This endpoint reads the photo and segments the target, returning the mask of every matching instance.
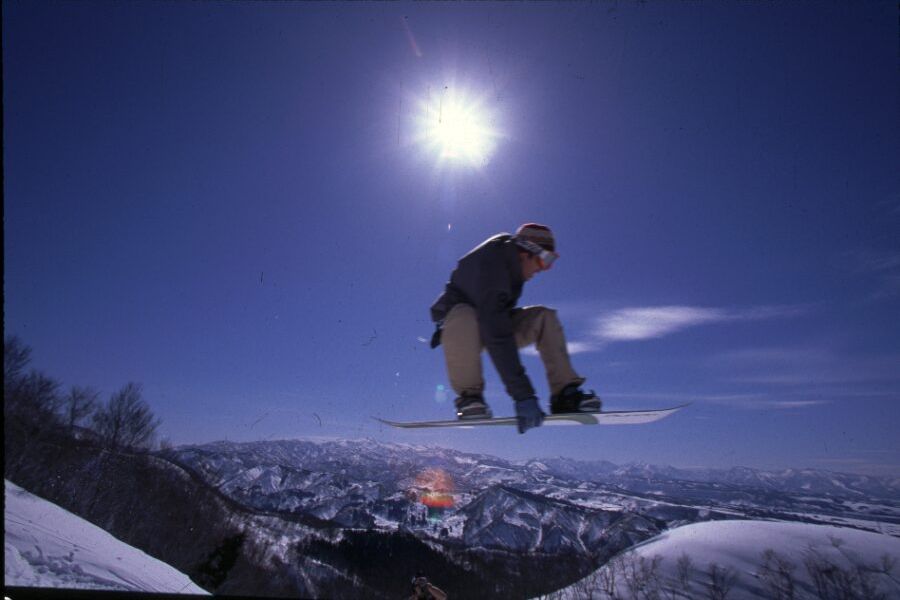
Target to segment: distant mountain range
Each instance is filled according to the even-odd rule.
[[[805,469],[772,472],[746,468],[686,470],[638,463],[621,466],[604,461],[588,462],[559,458],[515,462],[436,447],[382,443],[370,440],[317,442],[297,440],[248,443],[223,442],[173,449],[166,456],[199,474],[204,480],[235,501],[259,511],[304,515],[352,528],[402,529],[466,546],[526,552],[597,552],[612,535],[632,544],[674,524],[736,517],[834,523],[900,535],[900,480]],[[427,500],[437,494],[453,500],[436,510]]]
[[[621,466],[605,461],[579,461],[563,458],[540,461],[561,475],[610,483],[631,484],[638,480],[655,481],[673,481],[717,483],[795,494],[820,494],[851,497],[876,497],[890,499],[900,499],[900,477],[891,478],[842,473],[812,469],[787,469],[776,471],[769,471],[743,467],[735,467],[727,469],[711,469],[707,468],[683,469],[667,466],[656,466],[643,463],[633,463]]]

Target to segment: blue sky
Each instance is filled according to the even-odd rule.
[[[34,365],[70,385],[93,385],[106,394],[135,380],[163,422],[161,434],[175,443],[325,436],[436,444],[514,458],[553,456],[707,466],[811,467],[900,475],[900,234],[895,4],[889,3],[341,3],[37,2],[3,4],[4,140],[4,329],[34,347]],[[490,235],[532,221],[549,224],[563,258],[527,285],[521,302],[556,307],[566,327],[576,367],[612,409],[659,408],[691,401],[691,407],[664,422],[640,427],[541,429],[521,436],[512,431],[403,432],[384,429],[370,415],[401,419],[448,418],[453,414],[441,355],[421,341],[431,335],[428,311],[458,257]],[[481,136],[475,152],[451,151],[435,131],[447,108],[466,112]],[[488,399],[498,414],[513,409],[487,359]],[[526,353],[525,366],[546,402],[547,391],[539,359]]]

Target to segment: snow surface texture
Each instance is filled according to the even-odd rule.
[[[143,592],[196,594],[207,593],[176,569],[120,541],[102,529],[56,506],[29,493],[9,481],[5,481],[5,586],[95,589]]]
[[[615,575],[617,597],[630,599],[634,594],[625,574],[643,558],[647,564],[655,557],[659,557],[658,574],[664,597],[709,597],[709,567],[714,564],[725,569],[732,569],[736,578],[727,599],[732,600],[766,598],[773,597],[762,574],[763,553],[772,550],[795,566],[792,575],[795,582],[795,598],[819,598],[815,585],[806,567],[807,560],[829,563],[848,573],[856,573],[859,567],[866,571],[871,585],[886,598],[900,598],[900,563],[889,573],[885,573],[883,560],[887,556],[888,562],[900,560],[900,539],[887,535],[834,526],[749,520],[745,521],[714,521],[691,524],[665,532],[635,547],[617,558],[619,567]],[[606,598],[601,592],[609,583],[613,560],[583,581],[563,590],[562,597],[568,599],[588,597]],[[678,559],[686,554],[691,560],[690,594],[681,594],[682,586],[678,581]]]

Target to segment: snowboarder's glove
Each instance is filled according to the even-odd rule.
[[[541,411],[536,397],[533,396],[522,400],[515,401],[515,408],[517,419],[518,430],[521,435],[529,429],[537,427],[541,425],[546,415]]]
[[[430,342],[430,348],[433,349],[437,348],[441,344],[442,328],[442,322],[436,323],[436,328]]]

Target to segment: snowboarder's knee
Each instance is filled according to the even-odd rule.
[[[547,319],[558,320],[558,313],[556,309],[542,305],[538,305],[533,307],[541,318]]]

